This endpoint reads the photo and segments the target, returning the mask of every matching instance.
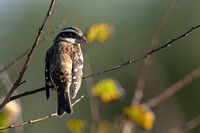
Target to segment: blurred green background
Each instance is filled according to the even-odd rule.
[[[146,53],[155,30],[161,20],[163,15],[170,4],[171,0],[103,0],[99,1],[89,0],[65,0],[61,1],[57,0],[51,16],[46,26],[42,38],[46,35],[64,20],[66,20],[64,27],[71,26],[79,27],[82,31],[86,31],[89,26],[94,23],[104,22],[112,24],[115,28],[115,32],[112,38],[105,44],[96,43],[85,48],[84,50],[88,55],[90,59],[91,71],[96,72],[122,63],[140,56]],[[19,55],[32,46],[34,40],[43,21],[51,0],[36,0],[32,1],[28,0],[7,0],[0,2],[0,63],[6,65]],[[200,65],[200,29],[193,31],[189,36],[177,41],[170,47],[156,53],[150,70],[144,90],[144,101],[148,100],[180,79],[192,71]],[[197,116],[200,112],[200,81],[197,79],[170,98],[154,109],[156,115],[156,119],[154,127],[151,132],[157,133],[182,124]],[[120,114],[124,106],[130,105],[133,97],[137,79],[143,60],[114,71],[109,72],[93,78],[95,83],[100,79],[111,78],[118,80],[121,85],[125,90],[126,94],[123,100],[105,104],[98,100],[100,111],[101,119],[113,122],[116,116]],[[179,0],[175,9],[169,19],[160,39],[159,46],[182,34],[193,26],[200,24],[199,6],[200,0]],[[52,133],[57,132],[69,132],[66,126],[66,121],[71,118],[78,118],[85,119],[88,123],[86,132],[89,132],[90,123],[92,119],[90,109],[87,92],[85,86],[84,80],[77,97],[78,99],[83,93],[86,97],[74,106],[74,113],[70,115],[65,114],[62,118],[54,117],[47,120],[27,125],[23,127],[25,133],[46,132]],[[46,51],[52,44],[53,39],[59,31],[57,31],[47,40],[39,45],[34,53],[28,68],[23,78],[27,82],[17,89],[18,93],[32,90],[44,86],[44,60]],[[56,93],[52,91],[50,99],[46,100],[45,92],[41,92],[34,95],[21,98],[23,121],[26,121],[44,116],[52,113],[56,111]],[[24,58],[7,71],[13,82],[14,82],[23,64]],[[192,133],[200,133],[200,126],[190,131]],[[14,130],[9,131],[14,133]]]

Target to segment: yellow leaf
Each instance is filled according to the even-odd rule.
[[[131,120],[136,123],[140,125],[147,130],[148,130],[152,129],[155,117],[154,113],[145,105],[143,103],[142,105],[134,106],[130,106],[126,107],[123,109],[123,113],[129,117],[130,119]]]
[[[68,120],[67,123],[67,127],[73,132],[78,132],[83,131],[84,127],[85,129],[86,122],[84,120],[76,119],[70,119],[72,120]]]
[[[113,28],[114,30],[113,26],[109,25],[111,24],[103,23],[98,23],[100,24],[95,24],[91,25],[87,31],[86,38],[89,44],[90,43],[94,43],[92,42],[98,41],[102,43],[106,42],[109,37],[110,37],[113,32]]]
[[[114,80],[110,78],[106,79],[104,79],[99,81],[95,86],[93,86],[92,90],[92,94],[97,97],[100,97],[101,98],[103,102],[110,102],[114,100],[116,100],[122,97],[120,96],[123,96],[124,92],[123,90],[118,83]]]

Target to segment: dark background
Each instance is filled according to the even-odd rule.
[[[69,0],[61,1],[57,0],[53,13],[46,26],[42,38],[51,31],[65,19],[66,23],[64,27],[71,26],[79,27],[82,31],[86,31],[89,26],[94,23],[104,22],[112,24],[115,28],[115,32],[112,38],[105,44],[96,43],[87,47],[85,51],[88,55],[90,59],[91,71],[96,72],[122,63],[140,56],[146,53],[155,30],[161,20],[163,15],[170,4],[171,0],[103,0],[99,1],[89,0]],[[43,21],[51,0],[36,0],[32,1],[22,0],[7,0],[0,2],[0,62],[5,65],[9,63],[15,58],[26,50],[31,47],[38,31]],[[154,96],[192,71],[200,65],[200,45],[200,30],[196,30],[183,39],[177,41],[170,47],[156,53],[146,81],[143,102]],[[199,105],[200,97],[200,84],[199,79],[197,79],[170,98],[154,109],[156,116],[156,120],[152,132],[157,133],[182,124],[190,120],[198,115],[200,111]],[[123,107],[131,103],[139,71],[143,61],[140,61],[135,63],[114,71],[113,71],[94,77],[94,82],[108,77],[118,80],[121,85],[125,90],[126,94],[123,100],[110,103],[111,104],[104,104],[98,101],[100,110],[101,119],[113,122],[116,116],[120,114]],[[182,34],[193,26],[200,24],[199,10],[200,0],[179,0],[175,9],[169,19],[160,39],[159,46]],[[24,126],[24,132],[28,133],[43,132],[47,132],[51,133],[58,132],[67,132],[66,121],[71,118],[78,118],[85,119],[89,123],[86,131],[89,132],[90,122],[92,121],[88,99],[88,95],[85,86],[84,80],[82,86],[77,96],[78,99],[83,93],[86,97],[74,106],[74,113],[71,115],[66,115],[61,118],[55,117],[47,120]],[[39,45],[34,53],[28,68],[23,78],[27,82],[17,89],[18,93],[39,88],[44,86],[44,60],[46,51],[52,44],[53,39],[59,31],[57,31],[47,40]],[[37,94],[21,98],[23,121],[39,118],[52,113],[56,111],[56,94],[53,90],[50,98],[47,102],[44,91]],[[16,64],[7,71],[14,83],[21,67],[25,58]],[[191,133],[200,133],[200,127],[191,130]]]

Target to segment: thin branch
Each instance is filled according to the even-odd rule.
[[[51,14],[52,9],[55,2],[55,0],[52,0],[46,16],[42,25],[39,29],[37,36],[32,46],[32,48],[31,48],[29,53],[28,54],[27,58],[23,67],[21,71],[18,76],[18,77],[10,91],[8,93],[6,97],[3,102],[2,102],[0,106],[0,111],[9,101],[9,99],[12,94],[15,90],[15,89],[19,87],[19,83],[20,83],[23,76],[27,68],[33,53],[35,49],[38,44],[39,40],[41,36],[45,26],[48,19]]]
[[[143,89],[145,85],[146,78],[149,71],[150,65],[151,67],[153,55],[149,57],[151,58],[147,58],[145,59],[140,71],[139,76],[137,82],[136,88],[134,90],[134,96],[132,101],[132,105],[138,105],[140,102],[143,96]],[[158,45],[161,34],[163,31],[169,18],[176,6],[178,0],[171,0],[171,4],[170,4],[162,18],[160,23],[156,29],[153,36],[149,46],[149,51],[153,49]]]
[[[46,116],[38,119],[32,120],[30,120],[26,122],[19,124],[6,126],[4,127],[0,127],[0,130],[2,130],[10,128],[18,127],[23,126],[28,124],[37,122],[42,121],[57,115],[57,113],[53,113],[51,114]],[[83,98],[84,98],[84,96],[83,94],[80,98],[75,101],[72,105],[72,107],[77,103]]]
[[[10,128],[18,127],[23,126],[28,124],[33,123],[47,119],[52,117],[56,115],[56,113],[52,113],[54,114],[51,114],[42,118],[37,119],[28,121],[20,124],[12,125],[7,126],[3,127],[0,127],[0,130],[2,130]]]
[[[147,106],[151,108],[152,108],[163,102],[163,101],[167,99],[173,95],[178,91],[183,88],[194,80],[200,77],[200,67],[199,67],[192,72],[187,75],[182,79],[178,81],[172,85],[163,92],[156,96],[146,102]]]
[[[84,98],[84,95],[82,95],[82,96],[73,103],[72,102],[72,107],[82,99]]]
[[[23,53],[16,58],[6,66],[0,70],[0,74],[5,71],[13,65],[17,63],[20,59],[26,55],[27,55],[30,50],[30,48],[28,49]],[[59,29],[61,28],[64,23],[65,25],[65,21],[62,21],[61,24],[60,24],[53,30],[47,35],[39,41],[39,44],[46,40],[54,33]]]
[[[181,126],[176,127],[162,133],[181,133],[185,132],[194,128],[200,124],[200,115],[197,116],[197,117],[189,121],[183,125]]]
[[[160,47],[154,50],[153,50],[146,54],[141,57],[137,58],[133,60],[131,60],[127,62],[120,65],[115,66],[111,68],[106,69],[102,71],[90,74],[83,76],[83,79],[89,78],[90,77],[99,75],[104,73],[107,72],[123,67],[129,64],[133,63],[142,59],[145,58],[149,57],[149,55],[154,53],[155,52],[164,48],[168,46],[175,41],[186,36],[187,35],[192,31],[200,27],[200,25],[197,26],[192,28],[180,36],[174,39],[173,39],[167,43]],[[12,100],[14,100],[22,97],[25,96],[37,93],[41,91],[44,91],[45,89],[43,86],[42,88],[36,89],[32,91],[28,91],[24,93],[11,97],[9,101],[8,102]],[[53,88],[53,86],[49,86],[52,88]]]
[[[150,57],[150,55],[151,55],[156,52],[171,45],[172,43],[184,37],[185,37],[194,30],[199,28],[200,26],[200,25],[196,25],[198,26],[193,27],[189,30],[183,34],[175,38],[174,38],[165,44],[160,47],[156,49],[154,49],[142,56],[128,61],[124,63],[110,68],[94,73],[83,76],[83,79],[88,78],[90,77],[99,75],[104,73],[107,72],[117,69],[121,68],[125,66],[133,63],[137,61],[141,60],[145,58]]]
[[[43,88],[36,89],[32,91],[28,91],[18,95],[10,97],[10,98],[9,102],[13,100],[15,100],[19,98],[33,94],[37,93],[41,91],[44,91],[45,89],[45,87],[41,87]],[[53,87],[52,85],[51,87]]]

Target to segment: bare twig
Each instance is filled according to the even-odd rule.
[[[200,25],[196,25],[198,26],[193,27],[189,30],[187,31],[183,34],[175,38],[174,38],[165,44],[160,47],[156,49],[154,49],[142,56],[128,61],[124,63],[110,68],[94,73],[83,76],[83,79],[90,77],[99,75],[104,73],[107,72],[117,69],[121,68],[125,66],[133,63],[137,61],[141,60],[145,58],[150,57],[150,55],[151,55],[156,52],[171,45],[172,43],[184,37],[185,37],[194,30],[199,28],[200,26]]]
[[[181,126],[176,127],[162,133],[181,133],[185,132],[194,128],[200,124],[200,115],[197,116],[197,117],[189,121],[183,125]]]
[[[6,66],[0,70],[0,74],[5,71],[13,65],[17,63],[20,59],[26,55],[27,55],[30,50],[30,48],[28,49],[23,53],[16,58]],[[65,21],[62,21],[61,24],[60,24],[53,30],[47,35],[39,41],[39,44],[46,40],[54,33],[59,29],[61,28],[64,23],[65,25]]]
[[[42,118],[37,119],[28,121],[20,124],[12,125],[7,126],[3,127],[0,127],[0,130],[2,130],[10,128],[18,127],[23,126],[28,124],[33,123],[47,119],[52,117],[56,115],[56,113],[52,113],[54,114],[51,114]]]
[[[83,76],[83,79],[89,78],[90,77],[99,75],[104,73],[107,72],[123,67],[129,64],[133,63],[142,59],[145,58],[150,57],[148,56],[168,46],[175,41],[186,36],[187,35],[192,31],[200,27],[200,25],[197,26],[193,27],[189,30],[180,36],[174,39],[173,39],[167,43],[160,47],[154,50],[153,50],[146,54],[141,57],[137,58],[133,60],[131,60],[127,62],[120,65],[115,66],[104,70],[99,72],[94,73]],[[20,94],[16,96],[11,97],[9,101],[6,102],[8,102],[12,100],[14,100],[18,98],[22,98],[21,97],[37,93],[37,92],[44,91],[45,89],[43,86],[42,88],[36,89],[32,91],[30,91]],[[53,86],[50,87],[53,88]]]
[[[132,101],[132,105],[138,105],[140,102],[143,96],[143,89],[145,85],[146,78],[149,71],[150,65],[151,67],[152,61],[153,56],[153,55],[149,57],[151,58],[147,58],[145,59],[140,71],[139,76],[137,82],[136,88],[134,90],[134,96]],[[149,50],[148,51],[152,50],[153,49],[158,45],[161,34],[172,12],[175,8],[176,4],[178,0],[172,0],[170,5],[167,9],[160,23],[156,29],[153,36],[149,46]]]
[[[72,107],[77,103],[83,98],[84,98],[84,95],[82,95],[82,96],[73,103],[72,102]]]
[[[15,100],[19,98],[33,94],[37,93],[41,91],[44,91],[45,89],[45,87],[41,87],[43,88],[36,89],[32,91],[28,91],[18,95],[10,97],[10,98],[9,102],[13,100]],[[51,87],[53,87],[52,85]]]
[[[194,80],[200,77],[200,67],[199,67],[192,72],[187,75],[182,79],[178,81],[165,90],[165,91],[149,100],[149,101],[146,102],[147,106],[150,106],[148,107],[152,108],[163,102],[165,100],[170,97],[178,91],[190,83]]]
[[[0,130],[2,130],[10,128],[18,127],[23,126],[28,124],[37,122],[42,121],[57,115],[57,113],[53,113],[51,114],[46,116],[38,119],[32,120],[30,120],[26,122],[19,124],[6,126],[4,127],[0,127]],[[77,103],[83,98],[84,98],[84,96],[83,94],[80,98],[75,101],[72,105],[73,106]]]
[[[18,88],[20,83],[25,71],[26,71],[27,68],[33,53],[35,49],[38,44],[40,38],[42,34],[44,28],[48,19],[51,14],[52,9],[55,2],[55,0],[52,0],[46,16],[42,25],[39,29],[37,36],[32,46],[32,48],[31,48],[29,53],[28,54],[27,58],[23,67],[21,71],[18,76],[18,77],[10,91],[8,93],[6,97],[3,101],[0,106],[0,111],[9,101],[9,99],[12,94],[15,90],[17,88]]]

